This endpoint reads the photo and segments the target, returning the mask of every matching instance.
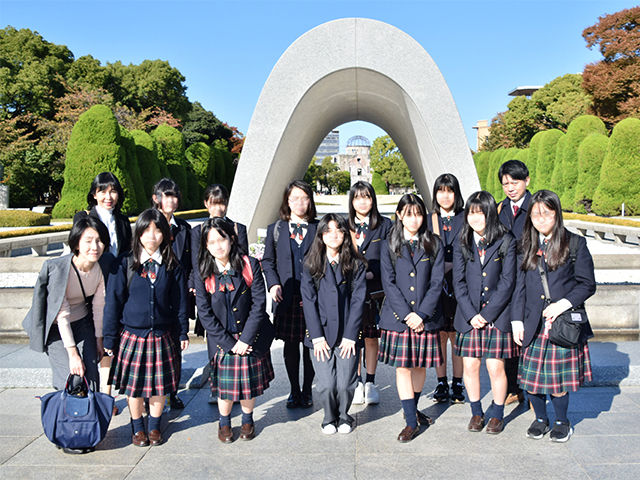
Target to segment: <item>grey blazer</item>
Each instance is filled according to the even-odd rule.
[[[37,352],[45,352],[47,339],[51,328],[59,312],[65,295],[68,282],[73,254],[69,254],[60,257],[48,259],[44,264],[39,274],[34,290],[32,306],[22,323],[23,327],[30,339],[30,348]],[[108,277],[109,269],[114,258],[111,253],[104,253],[99,261],[104,276],[105,286]]]

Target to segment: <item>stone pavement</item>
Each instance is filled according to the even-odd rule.
[[[253,441],[225,445],[217,440],[217,406],[208,404],[209,388],[182,389],[180,395],[186,404],[186,409],[165,415],[163,425],[164,445],[157,447],[132,447],[126,399],[120,395],[115,403],[124,411],[113,420],[106,438],[92,454],[67,456],[56,449],[43,434],[40,419],[40,403],[36,396],[50,392],[49,388],[4,388],[0,392],[0,478],[13,479],[96,478],[103,479],[227,479],[365,479],[444,478],[479,479],[576,478],[593,479],[640,478],[640,385],[634,366],[640,365],[639,342],[593,342],[592,348],[598,383],[619,383],[623,385],[586,387],[571,396],[569,417],[575,426],[575,434],[567,444],[553,444],[546,437],[539,441],[527,439],[524,434],[535,416],[523,405],[507,406],[505,412],[507,424],[503,433],[497,436],[468,432],[466,426],[470,417],[469,405],[435,405],[430,397],[436,383],[434,371],[430,369],[419,408],[437,421],[408,444],[399,444],[395,438],[404,425],[392,368],[380,364],[376,378],[382,400],[379,405],[351,407],[356,423],[352,434],[327,436],[321,433],[322,412],[318,404],[311,409],[286,410],[288,387],[282,357],[282,345],[276,341],[272,350],[276,378],[264,395],[258,398],[255,413],[257,436]],[[25,350],[25,345],[0,345],[0,377],[7,381],[8,369],[24,375],[32,368],[32,380],[42,381],[34,363],[44,360],[39,367],[47,369],[46,356]],[[198,368],[206,361],[205,346],[194,342],[185,355],[185,382],[193,386],[200,380]],[[483,406],[488,409],[491,402],[487,372],[483,376]],[[236,439],[239,434],[241,408],[234,406],[232,422]]]

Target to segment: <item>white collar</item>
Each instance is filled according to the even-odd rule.
[[[327,251],[326,255],[328,260],[331,265],[331,262],[335,261],[339,263],[339,259],[340,255],[339,254],[335,257],[332,257]]]
[[[169,224],[177,227],[178,225],[176,220],[175,219],[175,215],[174,217],[173,213],[170,221]]]
[[[539,242],[541,243],[545,240],[547,240],[547,244],[548,243],[552,236],[550,233],[548,236],[546,236],[539,232]]]
[[[216,258],[215,259],[216,265],[220,273],[224,272],[225,270],[227,271],[231,270],[231,266],[229,262],[225,265]]]
[[[453,210],[450,211],[452,212],[446,212],[444,209],[440,208],[440,213],[441,217],[454,217],[455,215],[455,211]]]
[[[363,223],[367,223],[367,225],[370,225],[370,215],[367,215],[366,217],[361,220],[356,216],[354,220],[356,225]]]
[[[290,219],[290,223],[308,223],[307,220],[299,217],[292,212],[291,211]]]
[[[476,244],[484,237],[480,235],[474,231],[473,234],[474,240]],[[486,238],[485,236],[484,238]]]
[[[149,255],[147,251],[143,248],[142,247],[142,252],[140,258],[140,264],[144,264],[147,260],[152,259],[157,263],[161,265],[162,263],[162,256],[159,250],[157,250],[151,255]]]
[[[94,207],[100,218],[109,221],[113,218],[113,210],[109,210],[102,207],[98,205]]]
[[[418,234],[412,236],[404,227],[403,229],[403,233],[404,239],[408,241],[413,240],[418,240]]]
[[[526,192],[518,202],[509,201],[511,202],[512,210],[514,206],[517,206],[519,208],[521,208],[524,201],[526,197]]]

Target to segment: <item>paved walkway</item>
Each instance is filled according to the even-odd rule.
[[[350,435],[325,436],[320,431],[322,412],[318,405],[308,410],[287,410],[285,406],[288,391],[280,344],[276,343],[272,349],[276,378],[264,395],[258,399],[255,414],[257,436],[253,441],[222,445],[217,438],[217,407],[208,403],[208,388],[191,388],[179,392],[187,408],[166,415],[163,424],[164,445],[157,447],[138,448],[131,445],[129,417],[124,396],[118,397],[116,404],[124,411],[113,420],[107,436],[94,453],[81,456],[68,456],[57,450],[42,433],[38,395],[46,394],[50,388],[4,388],[0,395],[0,479],[32,478],[167,479],[187,478],[192,479],[377,479],[453,478],[470,479],[576,478],[593,479],[640,478],[640,388],[636,368],[640,363],[640,346],[638,342],[605,343],[593,342],[596,375],[601,383],[626,383],[631,385],[587,387],[571,396],[569,417],[575,426],[575,434],[567,444],[553,444],[546,438],[537,442],[526,438],[524,433],[535,417],[524,405],[507,406],[505,413],[507,424],[504,432],[497,436],[467,432],[466,426],[470,417],[469,405],[435,405],[429,396],[436,384],[434,371],[429,371],[419,407],[437,421],[409,444],[400,444],[394,439],[404,426],[392,368],[381,365],[376,376],[382,402],[376,406],[355,406],[351,408],[357,424]],[[31,353],[24,345],[0,345],[0,379],[7,383],[9,370],[25,376],[31,368],[31,379],[40,381],[47,367],[45,355]],[[204,345],[194,343],[186,353],[184,382],[194,385],[199,379],[197,368],[206,358]],[[486,372],[483,376],[483,406],[489,408],[491,401]],[[235,436],[239,436],[240,408],[235,405],[232,420]]]

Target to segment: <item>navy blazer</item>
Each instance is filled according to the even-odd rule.
[[[174,217],[178,227],[178,233],[173,237],[172,248],[178,259],[182,267],[185,278],[189,278],[192,267],[191,244],[191,227],[188,222],[180,218]]]
[[[265,275],[268,290],[277,285],[282,286],[282,302],[273,302],[273,312],[277,315],[284,315],[290,305],[294,292],[294,281],[293,258],[291,249],[289,225],[291,221],[280,221],[269,225],[267,229],[267,235],[265,243],[265,250],[262,261],[262,268]],[[318,221],[314,219],[308,222],[307,232],[302,243],[302,255],[305,256],[314,240]],[[277,252],[274,243],[274,227],[279,222],[279,236],[277,244]]]
[[[344,278],[339,267],[334,271],[329,262],[325,260],[325,276],[320,279],[317,291],[313,278],[306,267],[302,271],[301,291],[306,327],[304,343],[306,347],[313,348],[312,339],[324,337],[331,349],[340,344],[343,338],[355,341],[357,346],[361,346],[362,341],[361,336],[362,318],[367,288],[364,266],[359,261],[357,269],[353,274],[353,279]]]
[[[118,346],[121,327],[138,336],[146,336],[150,332],[164,333],[174,328],[177,321],[180,326],[180,341],[187,340],[189,326],[187,313],[186,290],[186,280],[181,266],[177,265],[172,271],[168,272],[163,262],[157,272],[157,277],[153,285],[149,279],[141,277],[142,267],[140,265],[132,278],[131,283],[127,288],[127,272],[129,255],[123,255],[114,262],[107,288],[103,323],[104,347],[112,350]]]
[[[408,246],[403,244],[402,255],[397,257],[395,269],[392,264],[387,239],[381,247],[382,284],[386,297],[382,310],[379,327],[386,330],[401,332],[408,328],[403,319],[411,312],[415,312],[422,317],[425,325],[425,330],[435,330],[442,327],[444,322],[440,299],[444,276],[444,249],[440,243],[432,268],[430,258],[420,246],[412,257]],[[435,236],[437,243],[440,240]]]
[[[369,292],[374,292],[382,290],[380,259],[380,250],[383,240],[387,239],[389,231],[392,226],[391,220],[386,217],[382,217],[383,221],[373,230],[369,230],[361,246],[357,247],[359,252],[364,256],[368,264],[368,271],[372,272],[374,278],[367,281]]]
[[[73,253],[59,257],[47,259],[43,265],[36,282],[31,307],[22,323],[23,327],[30,339],[30,349],[40,353],[45,352],[46,345],[50,330],[56,319],[65,296],[69,278]],[[103,275],[104,282],[106,288],[111,266],[114,259],[113,255],[107,252],[100,257],[99,262]]]
[[[573,307],[578,307],[596,292],[596,285],[593,260],[584,237],[579,237],[577,255],[575,264],[568,258],[565,264],[559,267],[554,271],[547,271],[547,279],[552,302],[565,298],[570,301]],[[512,320],[524,321],[524,335],[523,346],[525,347],[529,345],[537,333],[542,319],[542,312],[546,306],[541,278],[538,269],[523,271],[520,267],[522,260],[522,255],[518,255],[518,267],[516,283],[512,305]],[[590,326],[588,324],[584,333],[591,334]],[[565,229],[565,235],[575,235],[569,232]]]
[[[267,353],[275,336],[275,330],[266,313],[266,292],[260,264],[255,258],[249,257],[253,275],[252,286],[248,287],[241,272],[235,272],[232,278],[234,289],[230,294],[231,305],[237,328],[240,335],[239,340],[253,347],[253,352],[258,355],[263,355]],[[217,290],[211,294],[206,291],[205,284],[198,271],[194,270],[197,306],[200,320],[207,333],[208,358],[212,358],[220,346],[225,352],[230,352],[237,342],[231,333],[227,331],[227,306],[225,293]]]
[[[500,203],[502,207],[499,215],[499,219],[503,225],[505,225],[514,236],[516,240],[520,240],[523,230],[532,195],[527,190],[522,204],[515,217],[513,215],[513,211],[511,207],[511,199],[506,198]]]
[[[464,259],[462,245],[458,240],[454,245],[453,275],[455,296],[458,303],[453,327],[460,333],[467,333],[473,328],[469,322],[476,314],[480,313],[486,321],[504,332],[511,332],[511,311],[510,304],[516,281],[516,259],[517,255],[516,240],[509,232],[486,248],[484,265],[480,261],[477,248],[473,248],[473,254],[467,263]],[[499,249],[507,237],[511,239],[504,259],[499,259]]]
[[[201,238],[202,225],[200,224],[192,228],[190,233],[191,251],[191,259],[192,269],[194,270],[198,269],[198,260]],[[244,247],[246,255],[249,251],[247,232],[246,226],[240,223],[234,222],[230,219],[226,219],[230,222],[237,228],[238,240],[238,244]],[[189,275],[189,288],[195,288],[195,279],[193,275]]]
[[[452,261],[453,255],[453,244],[458,237],[464,222],[464,211],[461,211],[453,216],[451,223],[451,231],[445,236],[443,228],[443,220],[441,215],[437,213],[440,239],[445,250],[445,261]],[[429,231],[434,232],[433,225],[433,214],[429,214],[427,217],[427,227]]]
[[[128,217],[118,212],[113,211],[113,215],[115,219],[116,233],[118,244],[118,251],[116,257],[121,255],[131,250],[132,238],[132,227]],[[75,214],[73,220],[74,225],[79,219],[89,216],[101,221],[100,217],[94,206],[89,212],[85,210],[80,211]]]

